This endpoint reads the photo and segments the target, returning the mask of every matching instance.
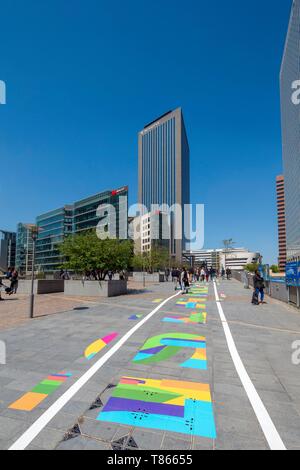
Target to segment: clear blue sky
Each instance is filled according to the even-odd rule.
[[[0,106],[0,150],[1,168],[0,191],[1,204],[0,227],[14,230],[18,221],[33,221],[36,215],[97,192],[126,184],[130,185],[130,201],[135,203],[137,192],[137,132],[148,122],[165,112],[179,106],[183,108],[191,149],[191,174],[192,202],[206,204],[206,247],[218,247],[224,238],[234,238],[238,245],[263,252],[266,261],[277,261],[277,241],[275,176],[282,171],[279,91],[279,71],[292,0],[217,0],[213,1],[195,0],[176,1],[112,0],[0,0],[1,16],[0,45],[0,78],[7,83],[7,106]]]

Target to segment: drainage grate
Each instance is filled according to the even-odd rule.
[[[95,401],[90,407],[89,410],[92,410],[96,409],[101,408],[103,407],[103,403],[100,398],[99,396]]]
[[[81,435],[81,431],[79,425],[80,424],[75,424],[73,428],[72,428],[68,431],[67,432],[64,437],[63,441],[68,441],[77,437]]]
[[[129,449],[138,449],[138,446],[133,438],[129,435],[119,438],[121,439],[111,442],[112,450],[113,450],[117,451]]]

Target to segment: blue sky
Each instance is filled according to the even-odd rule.
[[[168,110],[182,106],[191,149],[191,176],[192,202],[206,204],[205,247],[219,247],[223,238],[234,238],[238,245],[262,251],[266,261],[277,261],[277,243],[275,176],[282,171],[279,88],[279,71],[292,0],[226,0],[145,1],[141,0],[50,0],[12,0],[8,2],[0,0],[1,16],[0,45],[0,79],[7,83],[7,106],[0,106],[0,158],[1,163],[0,196],[1,203],[0,228],[14,229],[18,221],[33,221],[36,215],[97,192],[129,184],[130,202],[137,202],[137,133],[147,123]]]

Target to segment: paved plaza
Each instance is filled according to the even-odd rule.
[[[73,450],[113,450],[131,449],[154,450],[189,450],[254,449],[268,450],[280,440],[287,449],[300,449],[300,367],[292,363],[292,344],[300,338],[300,312],[283,304],[267,298],[268,304],[257,307],[250,305],[251,291],[243,289],[243,285],[233,280],[196,288],[186,296],[174,291],[173,283],[151,284],[143,291],[140,285],[127,296],[108,299],[65,299],[60,295],[38,297],[39,316],[43,314],[42,304],[53,298],[53,305],[66,302],[48,314],[35,320],[27,320],[25,306],[23,318],[10,325],[4,318],[17,316],[11,309],[13,304],[27,303],[25,299],[1,303],[0,340],[6,343],[7,365],[0,365],[0,449],[11,448]],[[237,370],[233,361],[230,332],[243,364]],[[246,370],[253,389],[241,380],[243,365]]]

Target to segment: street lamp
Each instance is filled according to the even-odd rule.
[[[36,242],[38,235],[41,230],[36,225],[32,224],[28,224],[24,226],[29,230],[31,238],[33,243],[32,246],[32,272],[31,283],[30,304],[29,312],[31,320],[33,317],[34,319],[34,290],[35,270],[35,266],[36,246]]]

